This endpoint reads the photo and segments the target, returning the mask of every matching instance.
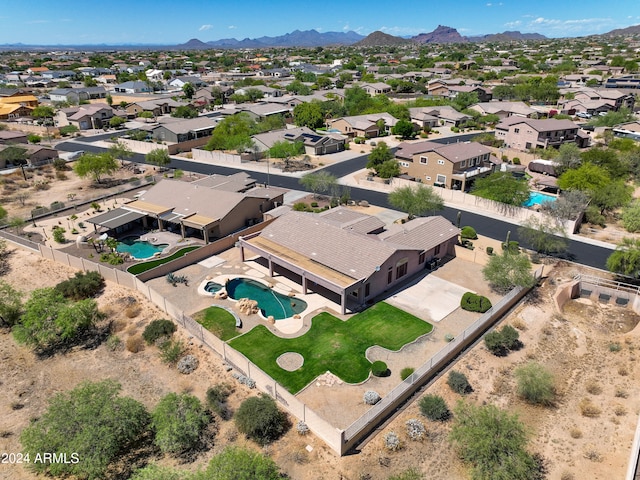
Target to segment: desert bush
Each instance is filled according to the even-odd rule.
[[[244,375],[238,373],[234,373],[232,376],[237,379],[240,383],[245,385],[251,389],[254,389],[256,386],[255,380],[251,378]]]
[[[128,352],[134,353],[138,353],[144,349],[144,341],[140,335],[134,335],[126,339],[126,348]]]
[[[564,471],[563,471],[561,475],[560,480],[575,480],[575,477],[573,473],[572,472]]]
[[[625,389],[618,387],[615,391],[615,397],[620,398],[628,398],[628,393]]]
[[[382,361],[375,361],[372,365],[371,370],[372,374],[377,377],[381,377],[388,376],[388,368],[386,363]]]
[[[575,439],[583,438],[582,437],[583,433],[582,432],[579,428],[575,427],[572,427],[569,431],[570,436]]]
[[[614,407],[614,414],[617,416],[622,416],[626,415],[627,411],[625,407],[624,406],[620,404],[616,404]]]
[[[223,419],[228,419],[230,415],[230,412],[227,406],[227,400],[233,391],[233,387],[229,384],[225,383],[219,383],[208,389],[206,393],[206,402],[209,409],[218,415]]]
[[[473,227],[469,226],[463,226],[460,234],[462,239],[476,239],[478,238],[476,230]]]
[[[178,340],[169,340],[164,342],[160,348],[161,352],[160,357],[163,362],[170,365],[174,365],[182,355],[184,353],[185,347],[182,341]]]
[[[626,376],[630,373],[629,372],[628,368],[624,365],[620,365],[618,368],[618,374],[621,376]]]
[[[121,340],[118,336],[114,335],[110,335],[107,339],[106,344],[107,348],[112,351],[122,350],[123,345]]]
[[[200,446],[201,437],[211,419],[198,398],[192,395],[184,394],[169,393],[162,398],[152,413],[152,426],[155,432],[155,443],[164,453],[181,454],[196,449]]]
[[[519,340],[519,334],[511,325],[506,325],[500,330],[495,330],[486,334],[484,338],[485,342],[485,345],[490,352],[497,356],[504,356],[508,354],[509,350],[515,350],[521,348],[522,344]]]
[[[462,309],[467,311],[484,313],[492,307],[491,303],[489,299],[483,296],[478,295],[471,292],[467,292],[463,294],[460,305]]]
[[[519,396],[529,403],[548,406],[553,405],[556,393],[553,375],[541,365],[532,362],[520,367],[515,370],[515,375],[517,382],[517,391]]]
[[[441,396],[428,394],[420,399],[419,404],[420,411],[422,415],[433,421],[447,421],[450,417],[450,411],[445,401]]]
[[[613,342],[609,344],[609,350],[612,352],[617,352],[621,351],[622,347],[620,343],[616,342]]]
[[[486,250],[487,255],[492,256],[494,253],[494,248],[490,246],[488,246],[487,245]]]
[[[454,340],[454,335],[450,333],[448,333],[444,335],[444,339],[446,342],[450,342]]]
[[[526,331],[527,330],[527,326],[525,322],[521,319],[520,318],[516,318],[512,323],[512,326],[518,330],[522,331]]]
[[[395,432],[391,431],[384,435],[384,444],[386,449],[392,451],[396,451],[401,448],[401,444],[399,436]]]
[[[377,392],[373,391],[366,391],[364,395],[363,396],[363,400],[365,404],[370,405],[374,405],[380,401],[381,399],[380,395]]]
[[[177,369],[180,373],[185,374],[190,374],[198,368],[199,363],[198,358],[193,355],[186,355],[180,359],[177,363]]]
[[[145,329],[142,335],[146,343],[150,345],[154,343],[158,338],[163,337],[170,337],[177,329],[177,327],[173,321],[165,319],[158,319],[151,322]]]
[[[54,288],[64,296],[73,300],[80,300],[93,297],[103,290],[105,283],[104,279],[100,273],[95,271],[91,271],[87,272],[76,272],[74,276],[67,280],[60,282]]]
[[[308,425],[303,421],[298,421],[296,425],[296,429],[298,433],[298,434],[303,436],[305,435],[310,431]]]
[[[406,367],[402,369],[400,373],[401,380],[405,381],[404,380],[414,373],[415,369],[411,367]]]
[[[54,227],[52,232],[53,238],[56,243],[65,243],[66,239],[64,233],[65,233],[65,229],[61,227],[57,226],[55,227]]]
[[[129,318],[133,318],[137,317],[140,313],[141,309],[139,305],[135,304],[131,304],[126,307],[124,312],[126,317]]]
[[[419,441],[423,440],[426,434],[426,429],[423,423],[417,419],[413,418],[408,420],[405,424],[407,428],[407,434],[410,439],[415,441]]]
[[[279,410],[273,399],[267,396],[249,397],[242,403],[235,415],[235,422],[238,430],[261,445],[266,445],[279,438],[285,433],[289,425],[286,414]]]
[[[447,383],[452,390],[457,393],[462,394],[467,394],[472,392],[473,390],[471,386],[468,381],[467,377],[463,373],[456,371],[450,371],[448,376]]]
[[[579,406],[580,411],[582,416],[589,417],[597,417],[601,414],[601,410],[598,406],[593,404],[589,399],[585,398],[580,401]]]
[[[602,393],[602,388],[598,381],[594,379],[591,379],[586,383],[585,388],[587,392],[593,395],[598,395]]]

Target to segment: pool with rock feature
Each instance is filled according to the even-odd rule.
[[[307,303],[303,300],[294,296],[281,294],[263,283],[252,279],[241,277],[237,277],[227,281],[225,285],[226,292],[229,297],[235,300],[246,298],[254,300],[258,303],[258,307],[265,318],[273,317],[276,320],[281,320],[301,314],[307,307]]]

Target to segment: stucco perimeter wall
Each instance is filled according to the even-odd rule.
[[[218,163],[224,163],[237,165],[241,165],[242,159],[240,155],[235,155],[226,153],[219,151],[208,151],[195,148],[191,150],[193,160],[205,163],[215,164]]]
[[[142,154],[146,154],[154,150],[160,149],[169,151],[169,147],[167,145],[153,142],[146,142],[128,139],[120,138],[119,137],[118,141],[128,146],[133,152]]]
[[[560,313],[568,300],[579,297],[580,290],[580,281],[574,281],[566,285],[559,286],[554,295],[554,300],[557,308]]]

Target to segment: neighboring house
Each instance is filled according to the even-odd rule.
[[[143,112],[147,111],[152,113],[154,117],[158,117],[164,114],[169,114],[179,107],[187,105],[185,102],[176,101],[170,98],[163,98],[161,99],[157,99],[133,102],[125,107],[125,112],[130,116],[136,116]]]
[[[616,137],[630,138],[637,141],[640,141],[640,121],[634,121],[617,125],[613,127],[613,132]]]
[[[467,190],[474,179],[493,173],[498,160],[491,156],[491,149],[477,142],[463,142],[448,144],[426,141],[414,143],[401,142],[394,156],[398,162],[402,173],[427,185],[453,189]]]
[[[114,86],[114,91],[117,93],[149,93],[153,91],[151,86],[144,82],[135,80],[137,81],[129,81],[124,83],[118,84]]]
[[[606,113],[614,109],[612,102],[603,99],[597,100],[581,100],[574,99],[570,100],[566,100],[558,102],[560,108],[560,112],[565,114],[574,115],[577,113],[584,113],[590,115],[597,115],[601,113]]]
[[[578,137],[578,125],[569,120],[562,120],[548,119],[542,120],[526,119],[515,117],[508,117],[497,125],[495,135],[497,139],[503,140],[508,148],[512,148],[524,151],[536,148],[558,147],[565,143],[579,143],[582,141]]]
[[[266,151],[270,148],[278,141],[302,142],[304,146],[306,154],[313,155],[321,155],[343,151],[345,147],[345,139],[343,136],[334,134],[321,135],[306,127],[300,127],[298,128],[273,131],[255,135],[252,138],[259,151]]]
[[[228,183],[218,179],[210,181],[187,182],[166,179],[162,180],[131,202],[111,211],[86,220],[103,230],[118,234],[136,227],[175,231],[185,237],[199,237],[207,243],[213,240],[221,238],[261,221],[264,213],[283,202],[284,190],[273,187],[254,187],[247,190],[245,182],[238,176],[237,182],[242,191],[234,191],[232,186],[235,182]]]
[[[19,94],[10,96],[0,97],[0,105],[21,105],[27,107],[33,108],[37,107],[39,104],[38,98],[33,95],[27,94]]]
[[[418,218],[402,224],[395,224],[388,230],[380,232],[381,222],[368,215],[342,208],[329,210],[321,214],[302,212],[288,212],[278,217],[260,232],[242,237],[238,241],[243,262],[246,250],[265,258],[271,277],[276,272],[298,279],[304,295],[312,290],[340,304],[342,314],[359,310],[366,304],[385,292],[395,289],[432,264],[433,260],[455,255],[455,244],[460,230],[441,216]]]
[[[206,82],[202,81],[202,79],[198,77],[192,76],[181,76],[175,78],[168,82],[168,85],[174,88],[181,89],[189,82],[195,89],[206,86]]]
[[[390,114],[384,112],[381,113],[365,115],[342,117],[336,119],[332,119],[328,121],[330,129],[339,131],[342,134],[352,138],[357,137],[373,138],[379,136],[382,132],[390,133],[391,128],[396,124],[398,120]],[[381,129],[379,124],[385,123]]]
[[[235,93],[239,95],[246,95],[248,90],[257,90],[263,93],[263,98],[271,98],[280,97],[284,94],[282,89],[270,87],[262,85],[255,85],[253,86],[242,87],[235,90]]]
[[[473,118],[470,116],[456,111],[453,107],[447,106],[439,106],[437,107],[415,107],[409,109],[411,122],[415,123],[423,128],[427,126],[434,127],[438,125],[457,126]],[[434,123],[434,118],[438,120]]]
[[[16,119],[22,117],[30,117],[33,110],[33,108],[19,104],[8,104],[0,103],[0,120],[7,120]]]
[[[154,139],[174,143],[180,143],[201,138],[206,138],[210,137],[216,125],[219,123],[220,119],[214,119],[204,116],[193,118],[192,119],[164,118],[161,124],[150,128],[150,130]]]
[[[108,125],[110,119],[115,116],[115,112],[109,105],[100,103],[93,103],[69,108],[61,109],[56,113],[55,120],[55,126],[62,127],[69,125],[75,125],[79,130],[96,129],[101,129]]]
[[[392,91],[392,87],[386,84],[387,83],[378,82],[376,83],[365,83],[359,86],[362,88],[371,96],[374,96],[382,94],[387,94]]]
[[[640,75],[625,75],[627,76],[608,78],[605,83],[605,88],[616,89],[616,88],[635,89],[640,89]]]
[[[102,87],[97,87],[71,88],[64,88],[51,90],[49,93],[50,102],[65,102],[71,104],[78,104],[83,101],[87,101],[95,99],[102,99],[106,98],[107,94],[106,90]]]
[[[235,106],[239,111],[243,111],[249,114],[254,120],[258,121],[270,116],[277,115],[290,116],[293,110],[293,107],[276,103],[262,103],[258,104],[240,104]]]
[[[55,159],[58,158],[58,151],[53,148],[35,144],[19,143],[21,144],[4,145],[0,145],[0,151],[1,151],[12,146],[18,147],[26,150],[27,160],[27,165],[34,167],[50,163]],[[0,168],[5,168],[7,165],[0,165]]]
[[[526,118],[529,118],[538,114],[539,113],[523,102],[517,101],[512,102],[506,101],[495,101],[491,102],[480,102],[469,107],[469,108],[478,112],[482,115],[497,115],[501,120],[508,117],[514,116]]]
[[[27,139],[28,135],[25,133],[20,131],[6,130],[0,130],[0,145],[13,144],[21,143],[25,144],[29,143]]]
[[[635,96],[632,94],[628,94],[612,89],[591,89],[585,88],[575,92],[574,96],[575,100],[582,101],[598,101],[605,102],[611,106],[611,110],[617,111],[621,108],[626,108],[633,111],[635,103]]]
[[[475,93],[477,96],[479,102],[489,102],[492,98],[492,93],[490,89],[484,87],[478,86],[471,86],[464,85],[460,86],[450,86],[448,96],[449,98],[454,99],[461,93]]]

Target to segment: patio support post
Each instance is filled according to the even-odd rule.
[[[186,234],[186,232],[184,224],[181,221],[180,225],[181,231],[181,235],[183,239],[185,238]]]
[[[269,274],[272,279],[274,275],[273,268],[273,263],[270,255],[268,259],[269,269]]]
[[[158,217],[157,219],[158,221],[158,227],[159,231],[163,231],[164,229],[164,223],[162,219]]]
[[[210,243],[209,242],[209,239],[208,232],[206,227],[204,227],[203,230],[203,236],[206,244]]]
[[[346,299],[347,295],[345,290],[344,289],[341,293],[341,314],[346,314]]]
[[[308,292],[307,285],[307,279],[303,271],[302,278],[302,284],[303,294],[305,294],[305,296]]]
[[[245,262],[245,253],[244,248],[241,244],[240,247],[240,252],[241,262]]]

